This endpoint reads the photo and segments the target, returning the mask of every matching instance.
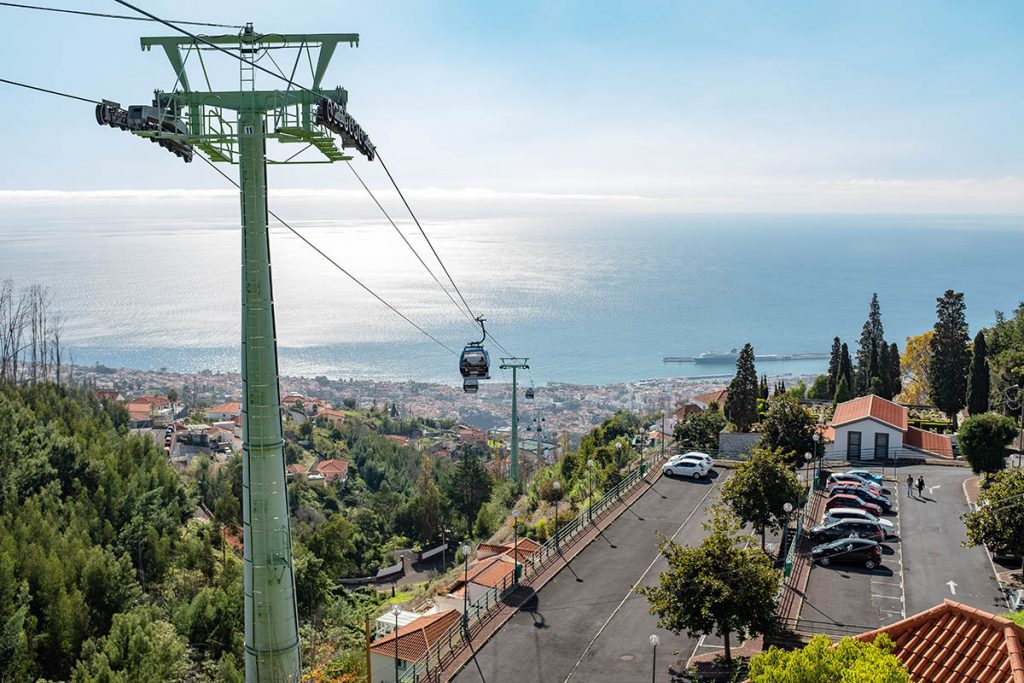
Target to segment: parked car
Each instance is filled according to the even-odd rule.
[[[878,523],[888,535],[895,534],[895,528],[892,521],[880,518],[871,513],[859,508],[846,508],[841,507],[826,510],[822,523],[826,524],[843,519],[860,519]]]
[[[1012,562],[1019,563],[1022,558],[1019,551],[1015,551],[1006,545],[989,545],[988,549],[993,560],[1004,562]]]
[[[848,473],[834,473],[829,476],[826,486],[830,489],[836,486],[847,485],[862,486],[876,493],[881,494],[882,488],[880,484],[871,480],[860,477],[860,476]]]
[[[662,473],[668,476],[689,477],[695,479],[700,479],[708,474],[708,467],[702,461],[694,460],[678,460],[680,461],[666,463],[662,468]]]
[[[827,511],[836,508],[855,508],[863,510],[876,516],[880,515],[882,511],[879,506],[866,501],[855,495],[847,494],[833,494],[827,501],[825,507]]]
[[[872,569],[881,564],[881,558],[882,554],[880,545],[875,541],[859,538],[846,538],[815,546],[811,551],[812,560],[823,566],[827,566],[833,563],[861,564],[868,569]]]
[[[837,519],[829,523],[813,527],[808,533],[812,539],[829,541],[847,537],[860,538],[866,538],[877,541],[885,540],[886,533],[882,526],[876,522],[864,519]]]
[[[886,496],[874,492],[867,488],[862,486],[844,485],[837,485],[830,489],[830,494],[849,494],[858,496],[866,502],[873,503],[888,512],[892,507],[892,501]]]
[[[674,455],[670,458],[668,462],[671,463],[675,461],[690,460],[697,460],[703,462],[709,470],[714,466],[714,460],[710,455],[700,452],[692,451],[686,453]]]
[[[883,484],[883,477],[868,470],[864,469],[854,469],[846,472],[846,474],[855,475],[879,484]]]

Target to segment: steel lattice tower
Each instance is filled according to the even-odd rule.
[[[346,111],[347,93],[341,87],[324,92],[320,85],[338,43],[358,46],[358,34],[318,34],[302,35],[256,34],[250,25],[237,35],[202,37],[157,37],[140,39],[143,50],[161,47],[172,65],[176,82],[171,92],[156,91],[152,106],[133,106],[125,110],[110,101],[97,106],[97,122],[147,137],[189,162],[196,147],[212,161],[238,164],[241,195],[242,250],[241,269],[241,376],[243,387],[243,485],[242,502],[244,533],[245,673],[247,681],[299,681],[301,668],[282,431],[277,350],[268,231],[267,164],[328,163],[352,159],[341,150],[352,146],[372,161],[375,147]],[[190,58],[209,86],[206,58],[226,50],[240,59],[238,90],[192,90],[185,68]],[[290,48],[296,55],[287,90],[256,91],[256,61],[271,50],[278,56]],[[268,158],[266,140],[303,145],[297,153],[279,160]],[[294,87],[296,68],[308,61],[312,74],[312,85]],[[332,132],[341,138],[342,148],[338,149]],[[317,156],[311,160],[302,154],[308,151]]]

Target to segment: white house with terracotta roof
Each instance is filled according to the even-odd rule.
[[[516,563],[509,553],[493,554],[470,565],[466,574],[458,573],[458,578],[450,586],[448,594],[436,596],[435,603],[442,609],[456,609],[461,613],[467,601],[471,605],[484,597],[487,593],[503,595],[514,587],[514,576]],[[522,558],[522,549],[519,554]]]
[[[323,476],[326,482],[329,483],[339,479],[343,482],[347,481],[348,467],[348,461],[341,459],[330,459],[320,461],[315,465],[314,470]]]
[[[398,675],[400,676],[410,664],[418,660],[427,650],[444,636],[450,628],[459,623],[462,614],[452,609],[422,616],[405,625],[400,624],[397,630],[370,643],[371,663],[371,680],[375,683],[396,683],[395,665],[396,651],[398,660]]]
[[[928,432],[908,425],[908,408],[874,395],[869,395],[841,403],[836,407],[830,428],[826,432],[826,438],[833,442],[826,447],[825,456],[855,461],[929,457],[953,458],[952,442],[949,436]]]
[[[706,410],[712,403],[717,403],[723,410],[728,397],[728,389],[719,389],[696,396],[691,399],[691,403],[697,406],[702,410]]]
[[[232,420],[241,414],[241,402],[227,402],[210,408],[206,412],[206,418],[212,421],[225,421]]]

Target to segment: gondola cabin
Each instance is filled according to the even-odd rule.
[[[478,380],[476,378],[468,377],[464,379],[463,388],[464,386],[464,393],[469,393],[473,394],[477,393],[479,384]]]
[[[460,362],[460,372],[463,378],[490,379],[489,372],[489,355],[485,348],[480,344],[467,344],[461,355]]]
[[[534,399],[535,395],[534,388],[530,387],[526,389],[525,394],[525,398],[528,399]]]

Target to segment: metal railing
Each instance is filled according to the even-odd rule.
[[[561,556],[563,548],[610,512],[621,500],[624,494],[645,480],[645,475],[657,465],[660,459],[655,453],[648,461],[642,461],[614,487],[605,493],[590,506],[585,505],[573,520],[562,526],[541,547],[522,562],[522,576],[518,582],[509,576],[504,577],[500,586],[489,589],[479,598],[468,605],[466,615],[440,635],[421,657],[407,666],[398,679],[400,683],[423,683],[439,681],[441,672],[499,610],[506,602],[507,596],[520,586],[528,584]]]

